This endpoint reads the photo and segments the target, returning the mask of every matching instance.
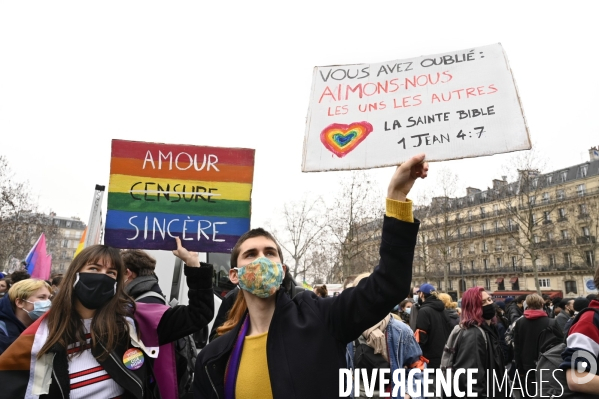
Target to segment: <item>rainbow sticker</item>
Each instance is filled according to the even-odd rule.
[[[339,158],[343,157],[353,150],[372,132],[373,128],[370,123],[364,121],[360,122],[355,122],[348,125],[335,123],[328,126],[321,132],[320,138],[325,147]]]
[[[127,368],[131,370],[136,370],[143,366],[144,361],[144,357],[142,351],[136,348],[131,348],[124,353],[123,358],[123,363]]]

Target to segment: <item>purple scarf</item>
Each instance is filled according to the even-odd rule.
[[[246,314],[245,319],[238,334],[237,338],[228,362],[225,373],[224,399],[235,399],[235,393],[236,381],[239,369],[240,360],[244,342],[246,336],[250,325],[249,315]]]

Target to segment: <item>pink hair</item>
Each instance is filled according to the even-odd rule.
[[[482,292],[486,290],[482,287],[473,287],[464,292],[462,297],[461,310],[462,308],[461,319],[461,323],[464,327],[468,328],[476,325],[480,326],[484,322],[482,308]],[[493,323],[497,322],[495,317],[492,320]]]

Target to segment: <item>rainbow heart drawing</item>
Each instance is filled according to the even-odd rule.
[[[354,122],[348,125],[335,123],[328,126],[322,131],[320,137],[321,141],[326,148],[338,157],[342,158],[357,147],[373,130],[372,124],[363,121],[361,122]]]

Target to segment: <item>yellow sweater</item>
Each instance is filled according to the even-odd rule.
[[[245,337],[236,383],[235,391],[236,399],[273,399],[271,386],[266,353],[266,345],[268,332],[262,334]],[[397,201],[387,198],[386,203],[386,215],[407,222],[414,222],[412,210],[412,201],[403,202]]]

